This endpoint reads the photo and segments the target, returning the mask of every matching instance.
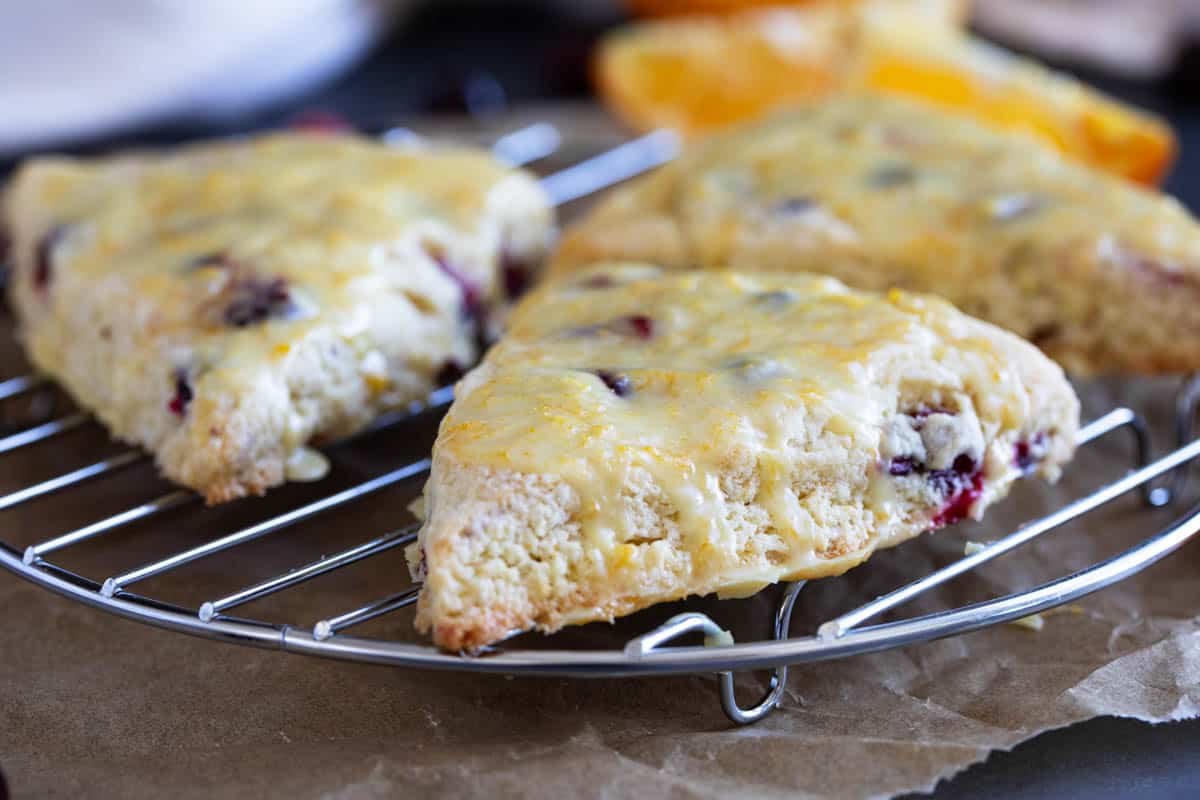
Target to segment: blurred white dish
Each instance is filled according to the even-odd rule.
[[[75,0],[37,0],[4,5],[0,20],[0,154],[47,147],[152,122],[181,117],[234,115],[302,90],[336,74],[362,54],[406,3],[401,0],[109,0],[94,3]]]

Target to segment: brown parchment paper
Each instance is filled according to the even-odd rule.
[[[1137,577],[1047,617],[1040,633],[1009,625],[947,640],[842,661],[793,667],[782,706],[764,722],[739,730],[725,721],[712,676],[627,680],[561,680],[437,673],[335,662],[215,643],[137,625],[59,598],[0,571],[0,764],[14,797],[233,798],[533,797],[880,797],[933,787],[939,779],[1046,730],[1104,714],[1159,721],[1195,716],[1200,698],[1200,628],[1197,624],[1200,550],[1191,545]],[[1121,474],[1133,463],[1128,437],[1116,435],[1084,449],[1060,486],[1023,485],[981,524],[961,525],[884,553],[842,578],[811,583],[802,593],[791,633],[808,634],[823,620],[960,556],[967,540],[986,541]],[[288,486],[265,498],[211,511],[191,506],[61,553],[60,564],[100,579],[302,503],[426,451],[434,428],[426,419],[335,452],[336,471],[322,486]],[[192,606],[403,524],[414,483],[140,585],[141,592]],[[906,607],[909,615],[982,599],[1072,572],[1126,548],[1166,524],[1187,505],[1149,512],[1132,495]],[[0,516],[0,529],[8,542],[23,546],[155,496],[168,487],[141,467]],[[397,551],[243,608],[245,616],[309,625],[407,585],[402,555]],[[88,463],[115,448],[99,431],[85,430],[53,446],[0,459],[0,492]],[[1160,443],[1168,445],[1174,381],[1099,382],[1082,387],[1089,420],[1116,404],[1129,404],[1150,416]],[[643,612],[614,626],[594,625],[543,641],[526,636],[523,645],[615,647],[681,609],[674,605]],[[741,602],[692,602],[742,638],[766,636],[777,592]],[[415,640],[409,610],[376,621],[354,632]],[[10,340],[0,335],[0,366],[6,376],[21,369]],[[738,676],[745,703],[758,699],[763,675]]]

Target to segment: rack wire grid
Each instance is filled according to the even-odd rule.
[[[115,548],[109,534],[199,501],[195,493],[178,488],[22,549],[0,540],[0,566],[42,587],[95,608],[158,627],[221,641],[315,656],[408,667],[543,676],[596,677],[718,673],[722,708],[734,723],[747,724],[764,718],[782,699],[789,664],[832,660],[956,635],[1015,620],[1060,606],[1135,574],[1172,552],[1200,531],[1200,506],[1193,507],[1135,546],[1083,570],[1010,595],[914,617],[869,624],[882,615],[1125,494],[1138,490],[1146,507],[1164,507],[1183,494],[1188,464],[1200,454],[1200,440],[1192,441],[1193,422],[1200,399],[1200,377],[1185,378],[1176,401],[1178,448],[1154,461],[1146,420],[1128,408],[1115,408],[1082,428],[1077,439],[1081,448],[1118,431],[1130,432],[1136,461],[1130,473],[910,583],[825,622],[811,635],[790,637],[791,614],[805,582],[787,583],[776,608],[771,638],[735,643],[709,615],[695,611],[679,614],[617,649],[546,649],[522,647],[503,642],[471,655],[447,653],[425,644],[347,635],[349,629],[415,603],[418,591],[415,585],[337,614],[313,613],[306,625],[236,617],[229,613],[250,602],[300,587],[315,578],[407,545],[416,539],[416,525],[392,531],[190,607],[136,593],[137,584],[260,539],[423,476],[431,466],[423,457],[256,523],[126,571],[96,579],[70,570],[51,559],[62,550],[96,540]],[[628,142],[541,179],[557,205],[580,199],[674,158],[680,146],[672,133],[659,131]],[[128,449],[0,497],[0,513],[147,462],[146,454]],[[46,404],[32,403],[34,419],[0,439],[0,456],[56,440],[68,432],[95,425],[88,415],[77,410],[48,420]],[[557,151],[563,139],[551,124],[538,123],[501,137],[492,145],[497,157],[515,165],[531,164]],[[451,401],[452,387],[442,387],[419,406],[381,418],[350,444],[410,420],[418,413],[443,410]],[[734,695],[733,670],[772,669],[766,696],[744,708]],[[0,381],[0,402],[32,397],[53,387],[44,376],[26,375]],[[705,646],[667,646],[688,634],[704,634]],[[385,132],[384,141],[405,141],[417,135],[404,128]]]

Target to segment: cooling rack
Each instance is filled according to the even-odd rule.
[[[343,611],[314,607],[307,621],[281,622],[233,616],[242,605],[283,592],[299,592],[310,580],[407,545],[416,539],[416,525],[387,533],[189,607],[137,592],[139,585],[220,553],[230,551],[426,475],[431,461],[423,457],[269,518],[118,574],[86,577],[57,562],[60,552],[87,543],[120,548],[109,534],[199,501],[194,493],[179,488],[21,549],[0,538],[0,566],[42,587],[101,610],[158,627],[216,640],[315,656],[417,668],[545,676],[594,677],[718,673],[722,709],[735,724],[746,724],[762,719],[778,704],[785,688],[788,665],[837,659],[951,636],[1016,620],[1060,606],[1137,573],[1172,552],[1200,531],[1200,506],[1193,507],[1135,546],[1083,570],[1015,593],[973,604],[881,623],[879,617],[1128,493],[1137,491],[1147,507],[1165,507],[1184,493],[1189,463],[1200,454],[1200,440],[1192,441],[1192,426],[1200,400],[1200,378],[1193,376],[1183,381],[1177,400],[1177,449],[1154,460],[1146,420],[1129,408],[1115,408],[1079,430],[1080,448],[1121,431],[1132,438],[1134,462],[1129,473],[910,583],[823,623],[812,636],[790,636],[791,615],[805,582],[787,583],[776,608],[771,639],[735,642],[709,615],[695,611],[679,614],[617,649],[533,649],[505,641],[470,656],[442,652],[428,645],[347,634],[350,629],[416,603],[417,588],[380,587],[378,600]],[[675,156],[679,145],[671,133],[659,131],[618,146],[541,179],[556,205],[569,203],[659,165]],[[110,476],[148,460],[143,453],[127,450],[0,496],[0,513]],[[541,122],[502,137],[492,144],[496,155],[513,164],[529,164],[555,152],[563,140],[554,126]],[[0,438],[0,458],[42,442],[51,447],[59,436],[95,423],[77,410],[59,417],[27,419],[23,428]],[[416,413],[441,410],[450,403],[452,387],[442,387],[421,404],[381,419],[343,446],[410,420]],[[766,695],[747,708],[735,697],[733,670],[772,669]],[[41,376],[27,375],[0,381],[0,402],[35,395],[51,385]],[[405,140],[417,135],[405,128],[385,132],[385,141]],[[702,635],[705,645],[675,644]]]

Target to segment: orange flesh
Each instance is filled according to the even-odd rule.
[[[967,40],[946,58],[939,53],[914,53],[900,44],[868,54],[860,80],[865,88],[915,97],[966,113],[1001,128],[1028,131],[1065,153],[1094,167],[1152,186],[1162,180],[1175,155],[1175,138],[1170,128],[1163,122],[1062,77],[1051,82],[1039,79],[1045,72],[1033,72],[1015,59],[997,75],[990,48]]]

